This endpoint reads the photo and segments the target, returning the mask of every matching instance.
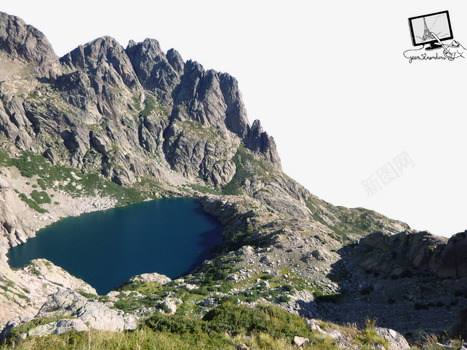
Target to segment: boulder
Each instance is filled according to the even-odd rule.
[[[163,285],[171,281],[172,280],[168,277],[162,274],[156,273],[144,273],[146,274],[137,275],[132,277],[128,280],[123,283],[119,288],[123,287],[123,286],[137,282],[148,283],[156,283],[162,285]]]
[[[89,328],[108,331],[119,331],[136,329],[137,325],[137,317],[130,315],[126,315],[121,311],[108,308],[103,303],[96,301],[91,301],[77,293],[72,291],[63,289],[53,295],[42,307],[39,311],[36,317],[67,317],[71,316],[76,317],[87,324]]]
[[[410,346],[405,338],[398,332],[392,329],[384,328],[377,327],[375,330],[376,334],[377,334],[385,339],[389,342],[389,346],[388,350],[406,350],[410,349]]]
[[[301,347],[311,342],[310,341],[308,338],[307,338],[300,336],[294,336],[293,342],[295,346]]]
[[[465,257],[465,253],[467,250],[467,231],[465,231],[452,236],[449,240],[442,254],[439,265],[437,271],[438,277],[444,278],[449,277],[456,278],[467,277],[467,260]]]
[[[27,336],[45,336],[54,334],[59,335],[72,330],[79,332],[86,331],[89,329],[82,320],[78,319],[60,319],[60,320],[36,327],[28,331]]]

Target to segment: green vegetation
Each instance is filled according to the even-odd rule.
[[[74,196],[91,195],[98,194],[115,198],[120,206],[141,202],[147,197],[137,189],[127,188],[121,186],[96,174],[83,174],[79,170],[67,167],[52,166],[43,156],[34,154],[30,152],[23,152],[19,158],[0,157],[3,160],[1,164],[17,167],[22,176],[30,178],[38,176],[38,184],[44,191],[39,192],[35,189],[31,193],[32,200],[24,194],[20,194],[20,198],[28,204],[33,209],[41,213],[48,212],[39,206],[40,204],[51,203],[51,199],[44,190],[48,188],[58,188],[65,191]]]
[[[92,299],[97,299],[98,297],[97,295],[83,291],[84,290],[78,290],[78,293],[85,297],[85,298]]]
[[[24,193],[20,193],[19,196],[19,198],[25,202],[29,207],[36,211],[40,213],[48,213],[48,211],[39,206],[37,202],[34,200],[27,197]]]
[[[140,101],[138,97],[134,96],[133,97],[133,106],[136,111],[141,112]]]
[[[177,316],[169,317],[158,314],[154,315],[145,322],[147,326],[156,331],[168,331],[172,333],[191,333],[204,332],[208,333],[215,332],[221,334],[227,333],[232,335],[258,333],[264,332],[275,338],[285,338],[290,344],[296,335],[312,337],[311,331],[304,321],[298,315],[294,315],[273,306],[261,305],[257,308],[252,308],[244,306],[236,306],[229,302],[224,302],[218,307],[210,311],[200,320]]]
[[[51,200],[47,193],[44,191],[38,192],[37,190],[33,190],[30,195],[31,195],[31,198],[38,204],[46,204],[51,203]]]
[[[50,318],[36,318],[31,320],[31,321],[17,327],[15,327],[11,330],[9,335],[7,339],[7,344],[11,345],[18,341],[21,335],[28,332],[29,331],[36,327],[50,323],[54,321],[56,321],[56,319]]]
[[[0,348],[5,349],[14,344],[16,349],[168,349],[235,349],[237,345],[244,344],[252,349],[288,349],[293,348],[293,336],[301,336],[309,339],[310,343],[303,345],[303,349],[339,349],[336,341],[319,332],[313,332],[304,320],[299,316],[273,306],[260,304],[255,308],[235,305],[227,301],[207,313],[202,319],[177,315],[169,316],[157,313],[144,321],[137,330],[125,332],[106,332],[93,330],[79,333],[74,331],[68,332],[60,336],[54,335],[42,337],[29,337],[23,340],[19,340],[20,335],[38,326],[55,321],[55,319],[36,319],[13,330],[5,345]],[[344,327],[325,322],[319,325],[323,329],[335,329],[342,333],[350,343],[363,349],[388,348],[389,344],[386,340],[376,334],[374,321],[367,321],[365,328],[361,329],[354,327]]]
[[[37,182],[38,182],[38,184],[41,188],[41,189],[45,191],[47,188],[47,187],[44,180],[41,178],[39,178]]]
[[[143,118],[147,117],[157,110],[161,114],[168,117],[170,114],[170,109],[167,107],[160,104],[155,100],[153,96],[149,95],[150,96],[147,96],[144,102],[145,106],[143,110],[141,110],[138,98],[134,97],[133,98],[134,105],[135,109],[139,112],[139,118]]]
[[[191,184],[187,185],[194,190],[205,194],[210,194],[217,195],[221,194],[221,191],[217,189],[209,187],[205,185]]]
[[[140,117],[143,118],[144,118],[150,115],[155,109],[155,105],[156,103],[153,97],[151,96],[149,96],[145,99],[144,104],[145,102],[145,107],[140,113]]]
[[[368,317],[365,322],[365,328],[362,329],[360,334],[357,337],[357,341],[363,346],[371,346],[375,348],[380,343],[385,349],[389,349],[389,342],[381,336],[377,335],[376,330],[376,324],[375,320],[372,320]]]

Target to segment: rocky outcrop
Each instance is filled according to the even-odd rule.
[[[383,338],[387,342],[387,346],[373,344],[376,349],[401,350],[409,350],[410,346],[406,339],[398,332],[392,329],[371,326],[362,332],[368,332]],[[307,321],[313,331],[329,337],[335,341],[339,349],[359,349],[362,347],[354,343],[354,336],[351,335],[344,331],[332,328],[324,330],[319,326],[319,320],[312,319]]]
[[[96,92],[104,92],[104,84],[108,84],[121,87],[122,83],[131,88],[136,88],[139,84],[131,63],[122,46],[113,38],[106,36],[97,39],[85,45],[80,46],[61,58],[60,61],[65,67],[71,70],[89,70],[92,74],[90,75],[94,78]]]
[[[126,285],[132,284],[136,282],[147,283],[154,283],[158,284],[163,285],[171,281],[172,280],[168,277],[164,275],[157,273],[144,273],[146,274],[137,275],[132,277],[127,281],[122,284],[119,288],[120,288]]]
[[[11,59],[18,59],[34,64],[36,74],[41,77],[54,78],[58,76],[61,72],[59,61],[52,47],[47,39],[42,32],[31,26],[26,24],[19,18],[15,16],[11,16],[3,12],[0,12],[0,51],[5,52]]]
[[[451,237],[442,251],[436,271],[437,275],[442,278],[449,278],[447,277],[456,278],[467,277],[467,261],[466,257],[467,247],[467,230]]]
[[[110,309],[100,302],[93,300],[89,300],[79,294],[67,289],[62,289],[50,297],[44,304],[34,318],[22,318],[18,317],[9,321],[3,329],[0,335],[0,342],[7,338],[13,329],[17,327],[20,329],[24,325],[30,322],[34,322],[39,325],[25,328],[25,334],[20,332],[19,337],[24,339],[29,336],[45,336],[53,334],[59,335],[72,330],[79,332],[86,331],[89,329],[94,329],[106,331],[113,331],[134,330],[137,326],[137,317],[130,315],[125,315],[122,311]]]
[[[237,81],[226,73],[220,74],[212,70],[205,71],[203,67],[199,63],[189,60],[184,67],[184,72],[180,84],[173,92],[174,104],[174,118],[182,120],[192,120],[200,123],[205,126],[212,126],[216,128],[225,127],[232,132],[242,138],[246,135],[248,126],[248,121],[243,103],[238,87]]]
[[[250,128],[249,126],[248,129],[245,141],[246,146],[253,151],[261,155],[275,165],[279,169],[281,169],[281,163],[279,155],[273,137],[270,137],[267,133],[263,131],[261,124],[259,120],[255,120]]]
[[[0,198],[2,199],[0,202],[0,216],[1,220],[0,225],[0,260],[4,259],[9,247],[17,245],[26,241],[28,237],[27,233],[25,232],[22,224],[16,214],[11,209],[14,207],[18,208],[24,204],[17,200],[12,199],[16,197],[11,189],[7,188],[0,182]],[[11,202],[14,202],[15,206],[11,206]]]
[[[16,316],[20,316],[29,318],[35,315],[50,295],[62,289],[76,290],[95,295],[96,290],[82,280],[71,275],[63,269],[44,259],[34,259],[31,263],[20,269],[15,271],[11,270],[5,262],[0,262],[0,286],[2,289],[0,296],[0,325],[4,325],[9,320]]]
[[[394,235],[380,232],[376,232],[367,236],[360,240],[359,248],[367,252],[361,255],[359,265],[372,271],[377,271],[389,275],[399,271],[423,273],[428,273],[441,278],[462,278],[467,277],[467,262],[465,259],[465,251],[467,251],[467,231],[459,233],[453,236],[448,240],[446,238],[435,236],[427,232],[412,232],[406,231]]]
[[[73,330],[77,332],[88,331],[88,327],[86,325],[82,320],[78,319],[61,319],[56,321],[43,325],[33,328],[27,332],[24,336],[45,336],[54,334],[59,335]]]
[[[416,271],[433,274],[437,271],[440,260],[441,253],[445,246],[446,238],[434,236],[427,232],[411,232],[407,231],[393,235],[380,232],[376,232],[369,235],[360,240],[359,248],[367,254],[355,255],[360,260],[359,265],[367,270],[380,272],[388,276],[400,273],[409,273],[409,271]]]
[[[170,62],[160,48],[159,43],[153,39],[146,39],[143,43],[136,43],[131,40],[125,51],[128,55],[141,84],[145,89],[154,92],[162,92],[170,95],[180,81],[180,73],[182,72],[184,64],[180,56],[176,51],[171,50]]]
[[[379,336],[383,337],[388,343],[389,345],[388,350],[408,350],[411,348],[409,344],[405,338],[398,332],[392,329],[377,327],[375,329],[375,333]]]
[[[135,316],[130,315],[126,315],[121,311],[108,308],[102,303],[94,300],[90,300],[73,291],[63,289],[51,296],[41,308],[36,316],[42,318],[58,318],[75,317],[87,324],[89,328],[107,331],[114,331],[131,330],[137,328],[137,320]]]
[[[239,144],[239,139],[235,138],[229,131],[225,130],[219,131],[213,128],[203,128],[200,123],[189,121],[175,121],[167,128],[164,145],[163,145],[167,160],[173,169],[189,178],[201,177],[207,182],[215,186],[222,186],[230,182],[235,173],[236,167],[232,159]]]

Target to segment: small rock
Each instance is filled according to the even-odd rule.
[[[311,341],[307,338],[299,336],[294,336],[294,340],[293,341],[296,346],[301,347],[306,344],[310,342]]]

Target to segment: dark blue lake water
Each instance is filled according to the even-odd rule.
[[[187,273],[204,260],[211,257],[209,251],[215,245],[220,243],[222,227],[217,221],[203,212],[199,203],[194,199],[163,199],[120,208],[85,214],[79,217],[67,218],[39,231],[35,238],[29,239],[26,243],[10,249],[8,253],[9,263],[11,267],[22,267],[34,258],[44,258],[63,268],[75,276],[81,278],[95,288],[99,294],[105,294],[132,276],[144,273],[157,272],[175,278]]]

